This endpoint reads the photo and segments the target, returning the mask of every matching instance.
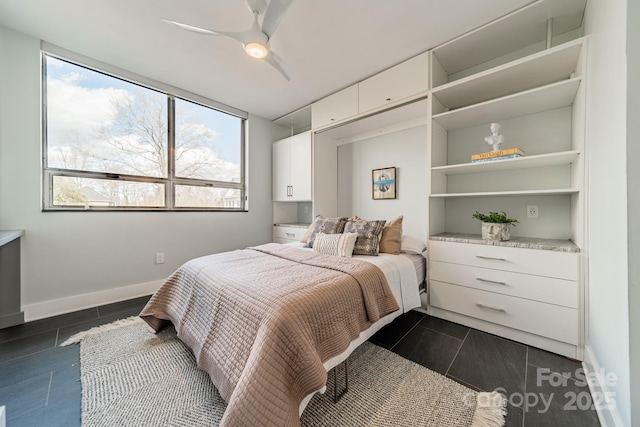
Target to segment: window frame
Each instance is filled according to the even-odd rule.
[[[127,72],[54,46],[42,44],[41,51],[41,92],[42,150],[41,162],[42,178],[42,212],[63,211],[125,211],[129,212],[140,211],[183,212],[201,211],[210,212],[248,212],[248,198],[246,186],[247,166],[246,154],[248,113],[182,90]],[[167,100],[167,177],[157,177],[48,167],[47,96],[47,56],[117,79],[163,94]],[[180,177],[175,176],[175,99],[178,99],[218,111],[240,119],[240,182],[223,181]],[[58,176],[139,183],[152,183],[164,185],[164,207],[119,206],[112,207],[102,206],[55,205],[53,179]],[[240,190],[240,207],[175,207],[176,185]]]

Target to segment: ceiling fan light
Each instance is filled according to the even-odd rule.
[[[253,42],[245,44],[244,48],[247,54],[253,58],[262,59],[266,57],[268,53],[267,47],[260,43],[256,42]]]

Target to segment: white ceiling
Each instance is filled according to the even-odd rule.
[[[525,0],[294,0],[271,41],[271,48],[285,60],[293,77],[289,83],[267,63],[249,58],[238,42],[228,38],[205,36],[186,31],[161,21],[167,19],[199,27],[227,31],[244,31],[252,25],[252,15],[243,0],[106,0],[98,1],[76,0],[0,0],[0,25],[23,33],[129,71],[209,98],[269,119],[275,119],[442,43],[532,2]],[[581,13],[586,0],[544,0],[562,13]]]

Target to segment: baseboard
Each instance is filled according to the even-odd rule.
[[[606,378],[602,376],[607,373],[600,365],[590,345],[585,345],[585,356],[583,366],[585,370],[586,378],[595,379],[595,381],[589,381],[589,387],[595,403],[601,401],[601,405],[596,405],[596,409],[600,423],[602,427],[611,427],[624,426],[617,404],[614,408],[608,408],[603,397],[609,396],[613,396],[613,401],[615,401],[615,395],[608,387]]]
[[[90,293],[25,305],[22,308],[24,312],[25,321],[27,322],[98,306],[152,294],[161,286],[164,280],[153,281],[121,287]]]

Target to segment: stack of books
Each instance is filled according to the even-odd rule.
[[[471,162],[474,163],[491,161],[507,159],[518,158],[524,156],[524,151],[517,148],[510,148],[497,151],[493,151],[481,153],[473,154],[471,157]]]

